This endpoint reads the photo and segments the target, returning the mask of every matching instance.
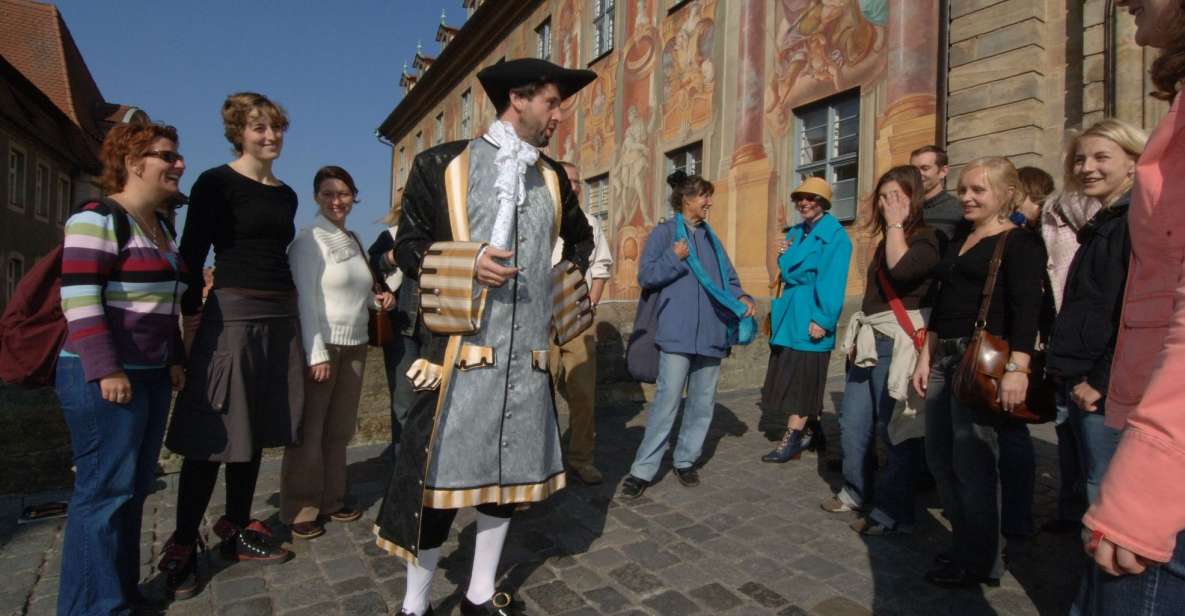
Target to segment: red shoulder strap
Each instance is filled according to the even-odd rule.
[[[913,341],[916,347],[920,349],[924,342],[918,340],[917,330],[914,326],[904,306],[902,301],[896,293],[885,271],[886,264],[883,260],[878,264],[877,271],[878,283],[886,297],[890,307],[901,327]]]

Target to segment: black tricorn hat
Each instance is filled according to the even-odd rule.
[[[555,83],[562,99],[566,99],[596,79],[596,73],[588,70],[568,69],[544,60],[535,58],[522,58],[508,61],[502,60],[481,70],[476,75],[496,109],[502,109],[508,104],[510,89],[541,81]]]

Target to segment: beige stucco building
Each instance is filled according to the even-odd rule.
[[[764,294],[774,266],[773,240],[794,215],[788,204],[789,191],[803,175],[825,175],[836,191],[833,213],[846,223],[856,245],[848,292],[860,293],[871,249],[861,225],[877,175],[892,165],[907,162],[912,149],[935,142],[949,150],[953,175],[968,160],[990,154],[1009,156],[1016,164],[1041,166],[1060,180],[1061,150],[1067,131],[1111,115],[1151,128],[1168,107],[1150,97],[1145,70],[1153,55],[1133,45],[1131,17],[1117,12],[1109,0],[579,0],[464,1],[469,17],[461,28],[439,27],[439,54],[418,53],[400,79],[406,94],[378,129],[392,144],[392,196],[397,203],[414,154],[438,142],[481,135],[494,114],[474,74],[499,59],[538,55],[564,66],[593,69],[600,78],[565,104],[566,118],[549,145],[549,155],[576,163],[586,184],[585,206],[602,221],[617,262],[608,292],[611,299],[636,299],[638,259],[650,228],[668,214],[664,176],[676,167],[702,174],[717,185],[712,223],[732,256],[746,289]]]

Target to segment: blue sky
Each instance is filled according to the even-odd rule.
[[[465,15],[461,0],[283,0],[121,1],[63,0],[56,2],[106,100],[141,107],[155,119],[177,126],[188,168],[181,184],[185,193],[203,170],[228,162],[234,157],[223,135],[219,111],[225,95],[242,89],[262,92],[288,109],[291,123],[282,155],[275,167],[276,175],[295,189],[300,198],[297,227],[308,225],[316,211],[311,184],[315,170],[325,164],[338,164],[350,171],[359,186],[361,202],[351,214],[349,225],[369,245],[381,227],[376,222],[385,212],[389,198],[390,148],[376,140],[373,132],[401,98],[399,74],[422,40],[425,53],[435,56],[440,48],[434,37],[444,8],[450,25],[460,26]]]

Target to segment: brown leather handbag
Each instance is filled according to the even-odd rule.
[[[368,319],[368,344],[379,348],[396,341],[396,332],[388,314],[375,308],[370,308]],[[354,233],[350,232],[351,236],[360,249],[362,258],[367,265],[372,277],[372,292],[376,295],[387,291],[386,285],[376,271],[372,268],[365,249],[359,239]]]
[[[1057,417],[1054,399],[1056,385],[1046,376],[1044,351],[1034,351],[1031,357],[1028,389],[1025,402],[1008,412],[999,403],[999,384],[1004,375],[1010,351],[1008,342],[988,332],[986,328],[988,314],[1008,234],[1012,231],[1005,230],[997,241],[982,294],[982,299],[972,336],[953,378],[953,393],[961,403],[978,410],[1002,414],[1027,423],[1045,423]]]

